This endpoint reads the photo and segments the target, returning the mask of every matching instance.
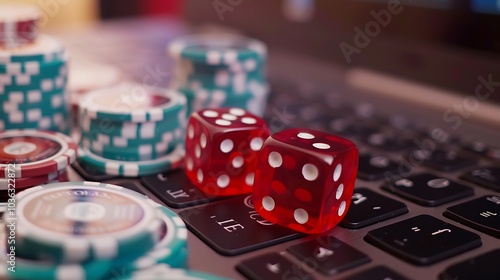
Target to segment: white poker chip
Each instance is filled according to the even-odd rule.
[[[49,260],[60,263],[115,259],[121,256],[138,257],[152,249],[157,243],[160,237],[162,222],[158,217],[158,204],[138,193],[116,185],[94,182],[64,182],[34,187],[17,194],[17,207],[16,212],[19,219],[16,234],[16,250],[26,258]]]

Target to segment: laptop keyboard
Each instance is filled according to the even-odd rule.
[[[291,127],[304,127],[319,129],[351,139],[359,146],[360,154],[358,180],[349,211],[339,226],[352,231],[367,228],[368,232],[364,236],[354,235],[351,240],[388,253],[412,265],[427,266],[456,256],[481,246],[484,234],[500,239],[500,168],[494,165],[500,162],[499,150],[479,142],[465,143],[455,136],[438,129],[424,130],[402,116],[379,116],[371,104],[346,104],[337,96],[328,96],[325,103],[324,89],[294,87],[289,81],[273,82],[273,90],[265,118],[274,132]],[[291,240],[305,240],[285,248],[289,255],[286,259],[280,251],[258,253],[246,258],[233,268],[249,279],[314,279],[313,270],[325,276],[335,275],[340,279],[358,280],[363,279],[419,279],[414,275],[405,275],[390,265],[370,265],[374,258],[345,241],[328,234],[318,237],[306,236],[268,222],[261,218],[253,208],[250,196],[223,198],[210,196],[201,192],[189,182],[182,170],[140,178],[140,183],[168,207],[181,209],[179,214],[191,231],[216,252],[225,256],[233,256],[261,250]],[[493,252],[478,255],[441,272],[440,279],[455,279],[456,275],[474,275],[475,271],[490,269],[500,275],[499,267],[493,268],[500,257],[500,241]],[[86,180],[105,181],[117,178],[102,175],[77,163],[74,168]],[[427,214],[416,213],[407,203],[413,203],[429,210]],[[405,214],[406,219],[381,226],[377,223],[391,220]],[[476,188],[487,190],[489,195],[473,198]],[[122,186],[136,190],[138,184],[125,182]],[[377,188],[363,186],[363,182],[377,183]],[[346,272],[359,267],[366,267],[346,276]],[[433,211],[442,205],[448,206],[445,211]],[[486,166],[477,165],[480,162],[488,162]],[[441,175],[454,174],[450,178]],[[459,225],[451,224],[455,220]]]

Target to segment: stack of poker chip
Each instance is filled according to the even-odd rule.
[[[53,182],[61,182],[68,181],[67,168],[75,161],[76,157],[77,144],[69,137],[63,134],[50,131],[28,130],[8,130],[0,133],[0,197],[3,203],[11,197],[12,192],[17,192],[42,184]]]
[[[155,174],[179,167],[182,162],[184,154],[183,140],[186,123],[186,98],[181,94],[174,91],[156,88],[152,88],[137,84],[121,84],[121,85],[91,92],[79,99],[79,126],[81,130],[80,147],[78,151],[79,163],[86,165],[103,174],[127,177],[135,177]]]
[[[187,230],[184,223],[175,213],[138,193],[116,185],[93,182],[69,182],[38,186],[17,194],[16,222],[15,234],[8,223],[0,225],[0,248],[5,253],[0,255],[0,279],[43,279],[47,280],[102,279],[139,279],[131,277],[158,265],[163,265],[176,270],[185,270],[187,263]],[[15,241],[15,273],[10,268],[9,255],[11,249],[6,247],[6,236]],[[3,217],[8,221],[10,216]]]
[[[0,47],[10,48],[19,46],[24,44],[31,43],[36,39],[38,30],[37,29],[37,22],[40,18],[41,14],[37,7],[31,5],[13,4],[3,4],[0,8]]]
[[[269,92],[269,87],[265,78],[265,69],[267,53],[266,47],[262,42],[252,39],[234,36],[208,35],[197,35],[176,40],[169,44],[167,51],[174,61],[173,76],[171,87],[187,96],[189,113],[206,108],[233,107],[242,108],[257,115],[261,116],[265,109]]]
[[[29,40],[0,39],[5,44],[0,44],[0,130],[15,129],[37,129],[50,130],[67,133],[69,132],[69,99],[66,93],[67,71],[67,59],[63,45],[53,38],[45,35],[37,36],[35,32]],[[25,19],[23,16],[14,14],[8,17],[4,15],[4,7],[0,5],[0,26],[7,26],[5,21],[15,19],[22,23]],[[8,35],[8,38],[17,37]],[[5,41],[11,42],[6,45]],[[9,31],[7,35],[13,33]]]

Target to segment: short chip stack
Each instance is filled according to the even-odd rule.
[[[79,160],[84,164],[90,165],[97,171],[105,174],[132,177],[150,175],[176,168],[181,164],[184,155],[183,138],[186,122],[186,98],[178,92],[158,88],[154,89],[138,84],[124,84],[91,92],[79,99],[79,120],[81,132],[80,148],[78,152]]]
[[[187,230],[182,220],[173,212],[138,193],[116,185],[93,182],[70,182],[38,186],[22,192],[17,197],[17,226],[14,234],[8,224],[0,224],[0,250],[6,253],[0,254],[0,279],[27,279],[64,280],[87,279],[91,280],[129,278],[135,273],[163,264],[171,268],[186,269],[187,251]],[[7,236],[15,241],[15,273],[8,269],[10,264],[7,260],[11,249],[5,247]]]
[[[178,39],[169,44],[167,52],[173,59],[175,64],[173,72],[172,88],[185,94],[188,100],[189,108],[188,113],[206,108],[231,107],[239,107],[261,116],[265,109],[269,88],[265,78],[265,68],[267,52],[266,46],[262,42],[252,39],[242,37],[214,35],[198,35],[190,37]]]
[[[8,130],[0,133],[0,198],[2,202],[7,200],[10,194],[13,190],[18,191],[53,181],[68,182],[67,169],[75,160],[76,156],[77,144],[71,140],[71,138],[63,134],[50,131],[26,130]]]
[[[24,36],[26,30],[20,30],[18,35],[12,35],[12,30],[0,36],[0,62],[0,130],[15,129],[41,129],[69,133],[69,99],[66,93],[67,72],[67,58],[63,45],[53,38],[43,35],[37,36],[34,30],[29,31],[30,36]],[[0,15],[0,29],[13,24],[12,22],[17,22],[16,26],[27,20],[22,12],[17,14],[15,9],[11,9],[13,14],[7,16],[2,5]],[[37,18],[29,18],[26,28],[33,28]]]
[[[41,14],[37,7],[31,5],[13,4],[3,4],[0,9],[0,47],[10,48],[19,46],[24,44],[31,43],[36,39],[38,30],[37,29],[37,22],[40,18]]]

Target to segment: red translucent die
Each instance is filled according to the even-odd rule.
[[[350,140],[323,132],[306,129],[289,129],[275,134],[268,138],[263,145],[257,168],[253,193],[253,200],[255,208],[261,216],[271,222],[285,226],[298,231],[311,234],[322,233],[331,229],[341,221],[348,209],[353,191],[358,165],[358,151],[356,145]]]
[[[270,136],[269,129],[264,120],[239,108],[219,108],[202,110],[192,114],[188,123],[185,143],[186,147],[185,168],[186,173],[191,182],[204,192],[213,196],[224,196],[251,193],[253,188],[255,173],[260,151],[264,142]]]

